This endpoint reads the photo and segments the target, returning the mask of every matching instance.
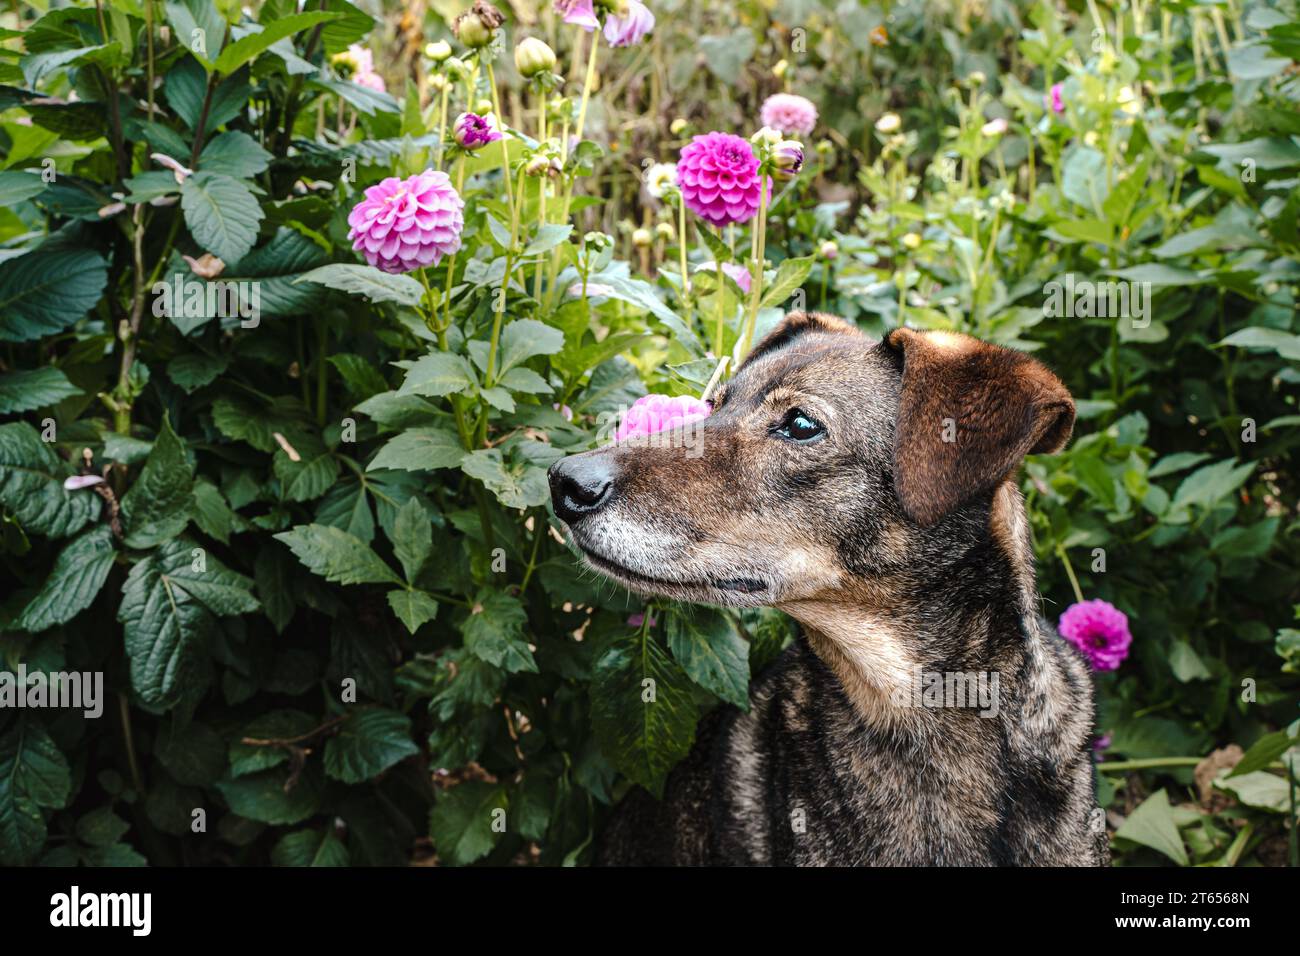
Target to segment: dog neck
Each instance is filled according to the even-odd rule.
[[[1024,661],[1043,667],[1042,638],[1036,615],[1037,593],[1027,522],[1020,493],[1007,481],[995,494],[985,522],[967,545],[950,555],[951,563],[876,580],[781,606],[801,624],[811,647],[836,676],[850,702],[868,725],[894,728],[931,726],[950,718],[969,718],[972,705],[931,707],[920,702],[931,699],[936,683],[992,685],[997,696],[1015,692],[1009,685],[1019,677],[1036,686],[1051,676],[1021,666]]]

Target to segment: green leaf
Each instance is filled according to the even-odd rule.
[[[224,43],[227,25],[213,0],[165,0],[164,7],[167,19],[175,31],[176,41],[209,66],[218,58]]]
[[[401,580],[374,551],[356,537],[335,527],[317,524],[299,526],[273,536],[288,545],[301,562],[313,572],[333,583],[348,584],[377,583],[402,584]]]
[[[1263,736],[1248,749],[1241,760],[1232,770],[1228,777],[1237,777],[1267,768],[1271,763],[1292,747],[1300,744],[1297,736],[1284,729]]]
[[[299,823],[317,813],[320,807],[324,782],[319,770],[309,765],[286,792],[287,773],[280,769],[264,771],[218,782],[216,786],[232,812],[248,819],[271,825],[287,825]]]
[[[67,398],[82,395],[82,390],[73,384],[61,370],[53,367],[47,367],[30,370],[20,370],[0,375],[0,414],[12,414],[52,406]]]
[[[763,291],[759,308],[779,307],[800,287],[807,278],[815,262],[815,256],[787,259],[781,262],[773,279]]]
[[[505,507],[519,509],[541,506],[551,499],[546,469],[522,463],[506,464],[500,449],[479,449],[464,456],[461,466],[464,473],[481,481]]]
[[[691,750],[698,711],[690,693],[687,675],[651,637],[646,637],[609,647],[595,664],[590,688],[593,731],[602,752],[623,774],[661,798],[668,771]]]
[[[388,591],[387,597],[390,608],[412,635],[419,627],[436,617],[438,606],[437,601],[425,592],[413,588]]]
[[[467,865],[487,855],[496,845],[504,828],[493,825],[497,819],[504,819],[508,806],[508,798],[504,787],[480,781],[467,781],[445,790],[439,795],[430,815],[430,833],[440,860],[454,866]]]
[[[63,547],[36,595],[10,625],[11,629],[38,632],[69,621],[92,604],[103,585],[112,566],[115,554],[110,530],[107,525],[98,525],[89,529]]]
[[[1217,345],[1227,345],[1275,352],[1278,356],[1291,361],[1300,361],[1300,335],[1269,327],[1248,327],[1233,333],[1220,341]]]
[[[187,226],[196,243],[203,249],[229,263],[237,262],[251,250],[257,239],[258,228],[264,214],[256,198],[243,182],[219,173],[199,171],[185,180],[181,192],[181,204]]]
[[[317,722],[309,715],[295,710],[277,710],[265,714],[248,723],[230,746],[228,756],[231,778],[240,777],[281,765],[290,759],[288,751],[283,746],[243,743],[244,738],[262,741],[296,739],[308,734],[315,729]]]
[[[1254,470],[1256,463],[1252,462],[1238,464],[1235,459],[1226,459],[1198,469],[1185,478],[1175,493],[1171,505],[1174,509],[1196,506],[1209,507],[1233,492],[1244,483]]]
[[[288,834],[281,838],[271,851],[271,861],[274,866],[291,867],[348,867],[351,862],[347,846],[331,832],[320,832],[313,830],[304,830]]]
[[[39,173],[16,170],[0,171],[0,208],[11,208],[43,192],[48,184]]]
[[[367,467],[367,471],[382,469],[393,469],[409,471],[420,471],[458,467],[465,458],[466,453],[454,431],[437,427],[408,428],[384,445]]]
[[[1215,787],[1234,796],[1239,802],[1247,806],[1279,813],[1290,813],[1290,784],[1283,777],[1262,771],[1254,771],[1238,776],[1233,776],[1215,781]]]
[[[547,394],[553,391],[549,383],[541,376],[530,369],[523,367],[517,367],[509,370],[502,376],[498,380],[501,386],[510,390],[530,394]]]
[[[166,371],[169,378],[187,393],[192,393],[199,388],[209,384],[225,371],[228,366],[228,359],[223,356],[212,356],[201,353],[185,353],[175,357],[167,364]]]
[[[193,721],[183,725],[176,723],[160,728],[154,753],[174,779],[183,785],[209,787],[225,774],[227,767],[227,748],[222,737],[206,724]]]
[[[75,832],[79,841],[92,847],[109,847],[117,843],[130,830],[130,824],[117,815],[110,807],[104,806],[91,811],[83,816],[77,821]]]
[[[71,795],[72,780],[69,765],[60,750],[43,727],[31,720],[20,718],[0,739],[0,865],[13,866],[30,863],[45,842],[47,832],[42,809],[58,809],[66,805]]]
[[[360,783],[371,779],[402,760],[420,752],[411,739],[411,723],[408,717],[398,712],[382,708],[369,708],[352,712],[342,724],[337,734],[329,739],[325,747],[324,764],[326,772],[330,777],[348,783]]]
[[[1186,849],[1179,834],[1165,790],[1161,789],[1149,797],[1129,815],[1116,831],[1116,837],[1134,842],[1158,851],[1182,867],[1190,864]]]
[[[441,352],[426,355],[411,363],[406,364],[406,375],[398,394],[437,397],[468,391],[475,385],[476,381],[472,368],[462,355]]]
[[[558,353],[564,346],[564,333],[535,319],[523,319],[511,322],[502,329],[500,337],[497,370],[498,378],[509,369],[534,356]]]
[[[33,251],[0,263],[0,341],[21,342],[31,341],[60,332],[76,323],[99,301],[107,282],[107,262],[98,252],[87,249],[56,248],[49,250],[39,247]]]
[[[63,487],[64,479],[73,474],[72,468],[55,454],[50,444],[44,443],[34,428],[25,421],[0,425],[0,508],[11,514],[25,531],[54,538],[66,537],[76,532],[99,514],[101,501],[98,495],[88,490],[69,491]]]
[[[539,227],[534,238],[528,243],[523,252],[524,257],[541,254],[554,248],[566,240],[573,231],[573,225],[567,224],[546,224]]]
[[[215,622],[215,617],[256,611],[259,606],[251,591],[252,581],[232,571],[185,538],[176,538],[164,543],[132,568],[123,586],[118,618],[124,625],[125,646],[130,662],[132,685],[142,700],[151,705],[169,706],[177,702],[192,671],[204,637]]]
[[[336,369],[347,385],[350,392],[361,400],[367,399],[374,395],[388,390],[388,384],[371,362],[359,355],[348,353],[338,353],[330,356],[328,360]]]
[[[317,24],[342,18],[343,14],[315,11],[293,14],[273,20],[258,32],[251,33],[225,47],[215,59],[214,67],[217,72],[228,73],[255,58],[280,40]]]
[[[262,173],[269,166],[272,156],[249,135],[239,131],[224,132],[209,140],[200,155],[196,168],[207,172],[218,173],[237,179],[247,179]]]
[[[509,672],[527,672],[536,673],[538,669],[523,633],[527,615],[520,599],[501,591],[484,588],[478,592],[471,612],[460,624],[466,648],[477,657]]]
[[[726,701],[747,711],[749,707],[749,647],[728,616],[712,609],[691,609],[685,613],[674,612],[669,615],[666,628],[668,645],[673,655],[693,681]]]
[[[162,426],[139,476],[122,500],[122,518],[125,531],[125,542],[128,547],[140,549],[150,548],[181,533],[189,522],[194,507],[191,466],[182,443],[173,430],[168,417],[164,415]]]
[[[414,581],[432,549],[432,527],[429,518],[419,500],[412,496],[399,511],[393,527],[393,537],[394,553],[403,567],[407,580]]]
[[[410,276],[389,274],[371,266],[365,265],[336,263],[314,269],[298,277],[294,283],[311,282],[350,293],[364,296],[374,303],[390,302],[413,307],[420,302],[425,293],[422,285]]]
[[[281,484],[283,497],[290,501],[309,501],[321,496],[336,482],[340,466],[338,460],[319,438],[303,434],[295,439],[294,450],[299,454],[299,460],[295,461],[280,447],[273,458],[273,469]]]

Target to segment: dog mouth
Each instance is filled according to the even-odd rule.
[[[657,578],[635,571],[575,541],[587,561],[595,568],[608,575],[644,589],[662,593],[680,590],[702,590],[711,589],[748,595],[759,594],[769,590],[766,582],[750,577],[733,577],[700,581],[672,580]]]

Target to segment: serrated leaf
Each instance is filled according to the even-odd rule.
[[[63,487],[64,479],[73,473],[71,467],[57,456],[50,445],[42,441],[35,429],[24,421],[0,425],[0,506],[13,516],[26,532],[59,538],[74,534],[100,513],[101,499],[90,490],[69,491]]]
[[[650,636],[610,647],[595,664],[590,688],[593,731],[602,752],[620,771],[659,797],[668,773],[691,749],[698,712],[689,690],[689,678]]]
[[[225,371],[228,365],[228,359],[224,356],[213,356],[200,353],[185,353],[174,358],[167,364],[166,371],[169,378],[186,392],[191,393],[197,389],[209,384]]]
[[[301,562],[312,571],[333,583],[347,584],[380,583],[402,584],[401,579],[363,542],[338,528],[317,524],[299,526],[273,536],[288,545]]]
[[[460,625],[467,649],[482,660],[511,672],[537,672],[537,667],[530,649],[523,636],[527,615],[519,599],[503,592],[484,589],[479,591],[471,612]]]
[[[440,860],[455,866],[467,865],[490,853],[501,836],[501,829],[493,826],[494,820],[508,809],[508,799],[504,787],[480,781],[467,781],[443,791],[438,797],[430,816],[430,833]]]
[[[82,390],[73,384],[61,370],[51,367],[16,371],[0,375],[0,414],[12,414],[55,405],[67,398],[83,394]]]
[[[47,832],[42,809],[57,809],[65,806],[71,795],[71,773],[67,760],[43,727],[31,720],[20,718],[0,739],[0,865],[13,866],[30,862],[44,844]]]
[[[392,540],[395,555],[402,565],[408,581],[414,581],[432,549],[432,527],[427,514],[417,498],[411,497],[399,511],[394,523]]]
[[[505,507],[521,509],[543,505],[550,499],[550,491],[545,469],[524,463],[512,463],[507,466],[500,449],[480,449],[465,455],[460,467],[465,473],[483,482]]]
[[[497,379],[508,370],[534,356],[556,354],[564,348],[564,333],[535,319],[522,319],[508,323],[500,333],[497,369]]]
[[[331,832],[320,832],[313,830],[304,830],[284,835],[271,851],[271,862],[273,866],[290,867],[345,867],[351,865],[350,855],[345,844]]]
[[[238,180],[251,178],[261,173],[269,166],[272,156],[249,135],[240,131],[229,131],[212,138],[202,150],[196,168],[208,172],[223,174]]]
[[[164,7],[167,19],[176,32],[177,41],[209,65],[219,57],[225,40],[226,23],[213,0],[165,0]],[[197,49],[200,44],[203,51],[200,55]]]
[[[248,819],[272,825],[296,824],[314,815],[320,808],[324,779],[318,768],[309,764],[293,785],[286,792],[287,772],[281,769],[267,770],[228,780],[218,781],[216,785],[232,812]]]
[[[811,272],[816,257],[810,256],[782,260],[772,281],[764,288],[760,302],[760,308],[779,307],[801,286]]]
[[[360,783],[371,779],[402,760],[419,752],[412,740],[410,719],[401,713],[383,708],[368,708],[352,712],[342,724],[337,734],[329,739],[325,747],[324,764],[326,772],[330,777],[348,783]]]
[[[14,629],[38,632],[69,621],[92,604],[102,587],[112,566],[115,553],[110,529],[105,524],[88,529],[63,547],[37,593],[10,626]]]
[[[425,294],[421,284],[409,276],[388,274],[374,267],[355,264],[336,263],[316,268],[294,279],[294,283],[311,282],[365,297],[374,303],[391,302],[407,306],[416,306]]]
[[[128,547],[142,549],[152,547],[179,534],[188,523],[194,507],[191,468],[184,446],[171,427],[168,417],[164,416],[161,428],[140,474],[122,500],[122,520],[125,531],[125,542]]]
[[[273,460],[273,469],[280,482],[283,497],[290,501],[309,501],[321,496],[335,483],[340,467],[339,462],[328,448],[318,438],[301,436],[293,446],[300,456],[296,462],[282,449],[278,449]]]
[[[227,262],[237,262],[251,250],[256,241],[259,226],[264,214],[256,198],[243,182],[221,173],[199,171],[185,180],[181,190],[181,206],[189,232],[200,247]]]
[[[436,617],[438,606],[437,601],[426,593],[417,589],[400,589],[389,591],[387,597],[390,607],[409,633],[414,634],[420,626]]]
[[[132,685],[145,703],[160,706],[175,704],[191,671],[205,635],[218,616],[256,611],[259,606],[251,591],[252,581],[232,571],[184,537],[163,543],[159,548],[132,567],[124,585],[117,619],[124,624],[125,647],[130,661]]]
[[[99,300],[107,283],[107,263],[99,253],[88,249],[38,249],[0,263],[0,341],[19,342],[32,341],[64,330],[79,321]]]
[[[476,380],[470,365],[462,355],[440,352],[423,356],[409,366],[403,383],[398,391],[398,395],[417,395],[429,397],[440,397],[469,390],[475,385]]]
[[[466,453],[458,437],[452,430],[436,427],[409,428],[387,442],[368,465],[366,470],[393,469],[411,471],[422,471],[458,467],[464,460]]]
[[[250,722],[230,745],[228,756],[231,778],[240,777],[278,766],[289,760],[289,752],[282,746],[243,743],[244,739],[263,741],[296,739],[312,731],[316,725],[315,719],[303,712],[291,710],[278,710],[263,715]]]
[[[673,655],[693,681],[728,702],[747,711],[749,707],[749,646],[726,614],[710,609],[692,609],[686,613],[674,612],[668,618],[666,629],[668,645]]]

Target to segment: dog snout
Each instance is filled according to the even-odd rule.
[[[570,524],[602,508],[613,495],[616,471],[608,455],[579,454],[562,459],[551,466],[548,475],[555,515]]]

